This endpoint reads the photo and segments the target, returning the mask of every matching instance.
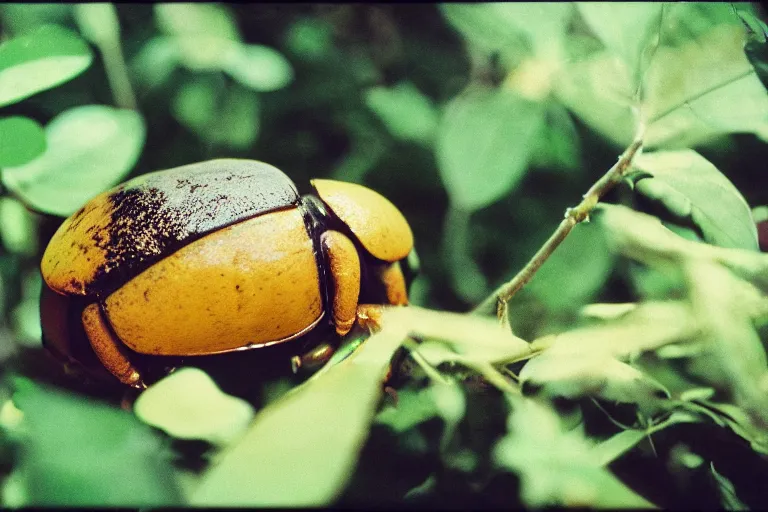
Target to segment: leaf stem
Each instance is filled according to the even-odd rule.
[[[617,162],[596,182],[591,187],[577,206],[566,210],[564,219],[549,238],[526,265],[513,279],[499,287],[484,301],[471,312],[475,314],[490,314],[495,305],[497,317],[503,322],[507,319],[507,305],[510,299],[531,280],[538,270],[568,235],[576,224],[588,219],[590,213],[605,194],[623,179],[635,156],[642,149],[645,125],[641,124],[634,140],[619,158]]]
[[[127,66],[122,51],[121,45],[119,40],[111,44],[99,44],[98,46],[103,56],[105,69],[115,101],[116,105],[122,108],[136,110],[137,106],[135,95],[132,88],[128,74]]]

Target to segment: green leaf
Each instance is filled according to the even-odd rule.
[[[159,428],[172,436],[182,439],[201,439],[216,444],[225,444],[242,433],[252,419],[254,412],[250,404],[238,398],[223,393],[206,373],[196,368],[189,367],[180,369],[153,385],[141,394],[134,404],[134,411],[137,417],[149,425]]]
[[[220,461],[202,477],[201,485],[193,495],[190,504],[194,506],[303,507],[312,506],[317,507],[328,506],[340,493],[354,470],[354,466],[366,437],[382,391],[382,383],[389,361],[405,336],[405,332],[398,328],[390,329],[386,327],[372,337],[351,356],[317,378],[313,378],[259,412],[247,432],[221,456]]]
[[[0,236],[4,247],[7,251],[32,257],[37,249],[37,223],[35,218],[23,204],[17,200],[11,197],[2,197],[0,200]]]
[[[88,40],[97,45],[114,45],[119,44],[120,32],[120,26],[116,10],[113,4],[109,3],[85,3],[75,5],[73,12],[76,21],[81,32]]]
[[[96,105],[88,105],[67,110],[52,120],[46,128],[47,149],[42,155],[25,165],[3,169],[2,179],[5,186],[16,194],[28,205],[43,212],[64,216],[70,215],[92,197],[117,183],[131,170],[139,156],[144,143],[145,131],[143,119],[137,112]]]
[[[442,13],[469,41],[491,50],[518,49],[521,45],[521,37],[526,38],[533,49],[548,48],[562,44],[565,27],[572,15],[572,6],[567,3],[521,2],[519,3],[498,3],[470,4],[448,3],[440,6]]]
[[[521,383],[532,383],[540,393],[552,397],[578,398],[596,396],[612,402],[636,404],[649,415],[658,411],[661,406],[659,395],[669,396],[663,386],[637,369],[610,356],[591,353],[586,353],[582,356],[571,354],[562,354],[545,352],[526,363],[519,375]]]
[[[286,87],[293,79],[293,70],[289,62],[281,53],[274,49],[266,46],[253,44],[253,45],[236,45],[227,53],[223,68],[234,79],[244,86],[259,92],[270,92]]]
[[[148,40],[131,62],[130,66],[133,74],[140,82],[150,89],[166,83],[179,63],[179,48],[174,38],[162,36],[158,36]]]
[[[1,3],[0,8],[3,24],[14,36],[32,32],[42,25],[49,24],[65,25],[70,17],[72,8],[72,4],[59,3]]]
[[[535,508],[556,506],[565,507],[613,508],[622,507],[648,508],[651,504],[631,490],[602,466],[587,440],[576,431],[565,431],[554,412],[534,401],[509,396],[513,410],[508,421],[508,434],[494,447],[494,459],[499,466],[511,469],[520,477],[520,496],[525,506]]]
[[[542,132],[538,138],[538,143],[531,156],[531,166],[548,170],[559,170],[577,172],[582,168],[582,159],[580,137],[570,113],[558,102],[552,101],[548,103]]]
[[[71,31],[54,25],[46,25],[27,35],[10,40],[0,45],[0,106],[15,103],[39,92],[56,86],[73,78],[83,72],[91,64],[92,54],[86,43]]]
[[[728,179],[712,164],[693,150],[681,150],[641,154],[634,159],[634,167],[653,176],[649,178],[642,177],[634,184],[637,192],[662,203],[676,216],[690,221],[700,229],[706,242],[725,247],[758,250],[757,231],[748,205],[743,197]]]
[[[164,3],[154,5],[155,17],[160,28],[164,33],[173,36],[178,48],[182,64],[193,70],[210,70],[221,69],[233,48],[239,46],[240,37],[234,17],[228,7],[222,4],[198,3]]]
[[[724,510],[747,510],[749,509],[739,498],[732,482],[727,478],[717,472],[712,462],[710,462],[710,475],[717,485],[720,495],[721,504]]]
[[[320,60],[331,52],[333,47],[333,41],[332,26],[324,20],[312,18],[302,18],[293,23],[287,31],[285,38],[285,46],[298,57],[304,59],[312,61]]]
[[[437,159],[442,179],[450,198],[455,204],[468,211],[473,211],[487,206],[510,193],[522,179],[527,169],[535,138],[539,135],[543,120],[543,105],[525,99],[507,90],[478,89],[466,92],[449,103],[438,128],[436,147]]]
[[[172,479],[172,467],[158,437],[128,412],[42,387],[30,381],[19,379],[15,384],[14,404],[24,414],[19,433],[23,439],[21,458],[15,472],[23,487],[28,500],[25,506],[155,506],[180,504],[180,499]]]
[[[191,78],[183,83],[178,89],[171,106],[173,115],[178,121],[198,134],[204,133],[215,117],[217,109],[217,98],[220,94],[220,82],[211,77],[205,76]]]
[[[377,114],[393,136],[403,140],[410,140],[421,143],[429,144],[432,140],[438,124],[438,113],[430,99],[422,94],[411,82],[401,82],[392,87],[376,87],[368,90],[365,94],[365,100],[368,107]]]
[[[664,6],[663,44],[656,53],[648,69],[645,81],[645,99],[642,106],[642,115],[647,121],[646,147],[680,147],[691,146],[722,133],[754,133],[763,138],[768,137],[768,95],[744,52],[746,37],[744,28],[727,4],[707,3],[672,3]],[[689,35],[685,36],[680,27],[686,27]]]
[[[28,162],[44,152],[46,145],[45,134],[42,127],[35,121],[25,117],[15,116],[13,117],[0,118],[0,155],[0,167],[9,167],[21,165]]]
[[[222,95],[222,82],[212,77],[201,76],[190,79],[180,87],[172,103],[173,116],[203,139],[209,142],[235,148],[247,148],[255,141],[259,127],[258,98],[254,93],[236,85],[227,88]]]
[[[591,128],[617,145],[626,146],[633,140],[638,121],[634,113],[635,103],[631,77],[627,68],[608,51],[600,51],[574,62],[569,63],[555,82],[555,95],[559,101]]]
[[[574,311],[587,302],[601,289],[611,273],[615,259],[609,250],[604,234],[598,225],[591,223],[577,225],[573,231],[547,260],[530,283],[529,290],[533,293],[550,308],[556,311]]]
[[[627,67],[633,84],[638,84],[642,74],[648,63],[648,57],[646,53],[659,40],[659,32],[663,3],[595,2],[577,2],[576,6],[591,29],[604,44],[607,49],[622,60]]]

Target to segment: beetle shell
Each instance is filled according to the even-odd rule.
[[[277,168],[258,161],[227,159],[210,161],[144,175],[98,196],[61,224],[44,253],[41,269],[46,286],[41,304],[45,345],[69,361],[97,360],[125,384],[140,386],[142,378],[132,360],[137,357],[210,355],[278,344],[305,335],[326,318],[341,335],[354,324],[359,297],[381,297],[383,302],[407,304],[407,287],[399,262],[411,252],[414,238],[403,215],[384,197],[365,187],[327,180],[312,181],[317,196],[300,196],[291,180]]]
[[[224,159],[194,164],[141,176],[96,197],[64,222],[52,238],[42,260],[41,269],[47,283],[58,292],[71,295],[105,296],[170,252],[212,231],[251,217],[296,204],[299,196],[294,184],[282,171],[265,163],[247,160]]]

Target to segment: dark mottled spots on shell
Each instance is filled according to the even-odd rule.
[[[83,283],[78,280],[74,279],[71,279],[69,283],[70,286],[78,292],[80,293],[84,290],[84,286]]]
[[[89,292],[102,296],[107,295],[158,260],[210,232],[264,213],[293,206],[299,202],[299,195],[292,181],[277,168],[261,162],[246,160],[224,159],[209,161],[145,175],[130,181],[115,190],[108,198],[112,206],[111,218],[105,229],[106,234],[97,232],[92,235],[92,244],[105,252],[105,263],[97,269],[93,282],[89,284]]]

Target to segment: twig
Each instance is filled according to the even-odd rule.
[[[584,196],[580,204],[573,208],[568,208],[565,213],[565,217],[551,236],[517,275],[510,281],[497,288],[490,296],[472,311],[473,314],[489,314],[495,306],[498,318],[503,322],[507,317],[507,305],[509,300],[526,284],[530,281],[538,270],[567,236],[576,224],[588,219],[590,213],[602,197],[622,179],[629,168],[633,159],[643,145],[644,126],[642,124],[635,139],[620,157],[616,164],[609,169],[588,191]]]

